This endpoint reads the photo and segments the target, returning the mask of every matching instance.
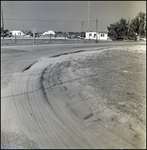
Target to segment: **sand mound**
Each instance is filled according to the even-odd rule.
[[[7,114],[6,115],[8,119],[6,120],[4,115],[2,117],[2,126],[3,132],[10,131],[16,134],[15,137],[19,137],[24,135],[24,140],[17,138],[15,145],[13,140],[9,140],[8,148],[13,147],[19,148],[20,146],[24,148],[136,148],[144,147],[145,120],[143,120],[145,108],[145,99],[134,92],[128,91],[126,80],[129,82],[128,74],[132,72],[128,68],[127,63],[131,64],[127,57],[133,56],[132,53],[123,51],[113,50],[115,51],[84,52],[70,55],[66,55],[50,58],[42,58],[22,71],[14,75],[14,79],[7,88],[2,91],[2,114]],[[133,96],[134,95],[142,101],[136,103]],[[2,140],[8,140],[8,137],[2,135]],[[141,86],[137,79],[135,83]],[[3,147],[6,147],[5,142],[3,142]],[[134,57],[137,56],[134,52]],[[127,100],[131,100],[128,103]]]

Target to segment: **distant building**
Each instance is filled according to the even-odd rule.
[[[12,33],[12,36],[16,36],[14,35],[19,36],[24,36],[25,35],[22,31],[16,30],[11,31],[9,32]]]
[[[43,35],[55,35],[55,32],[53,30],[49,30],[49,31],[43,33]]]
[[[86,32],[86,36],[85,39],[90,39],[97,40],[95,39],[100,40],[107,40],[108,38],[108,33],[106,32],[98,32],[100,33],[94,32]]]

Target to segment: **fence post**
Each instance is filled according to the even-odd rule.
[[[16,32],[15,34],[15,45],[16,43]]]
[[[35,42],[35,38],[36,28],[34,28],[32,29],[33,35],[33,45]]]
[[[33,45],[35,42],[35,32],[33,32]]]
[[[65,43],[66,41],[66,35],[65,37]]]
[[[51,33],[50,35],[50,44],[51,42]]]

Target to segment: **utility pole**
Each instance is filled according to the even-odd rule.
[[[34,28],[32,29],[33,35],[33,45],[35,42],[35,38],[36,28]]]
[[[87,32],[89,32],[89,20],[90,8],[90,1],[88,1],[88,25]],[[90,41],[90,35],[89,37],[89,43]]]
[[[4,38],[4,27],[3,14],[3,6],[2,8],[2,23],[3,35],[3,40]]]
[[[98,42],[97,38],[98,34],[98,20],[96,18],[96,44]]]
[[[83,27],[83,23],[85,22],[81,22],[81,36],[82,38]]]
[[[90,1],[88,1],[88,29],[87,29],[89,32],[89,20],[90,8]]]
[[[22,32],[24,33],[25,32],[24,27],[23,25],[22,27]]]
[[[81,22],[81,34],[83,31],[83,23],[85,22]]]
[[[15,45],[16,43],[16,32],[15,34]]]

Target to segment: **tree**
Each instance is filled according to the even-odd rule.
[[[8,29],[4,30],[4,37],[10,36],[10,33]]]
[[[108,36],[113,39],[124,38],[135,38],[136,36],[136,34],[142,36],[146,36],[146,14],[142,12],[139,12],[135,18],[131,20],[131,23],[125,19],[121,18],[120,21],[116,22],[117,23],[109,24],[111,25],[107,27],[108,31]]]
[[[130,28],[131,29],[130,32],[131,36],[132,34],[136,34],[137,32],[137,35],[144,36],[145,36],[146,32],[146,14],[142,12],[139,12],[137,16],[131,21]]]
[[[122,18],[121,17],[120,21],[113,24],[110,24],[110,27],[107,27],[108,31],[108,36],[113,39],[122,39],[127,38],[128,32],[128,23],[126,19]]]
[[[32,31],[28,30],[30,31],[26,31],[26,35],[31,35],[32,33]]]
[[[85,32],[81,32],[81,37],[85,37]]]
[[[122,38],[126,38],[128,33],[128,24],[126,19],[121,18],[119,23],[120,27],[119,26],[120,35]]]
[[[63,38],[64,36],[65,38],[69,35],[65,32],[61,33],[63,34]]]
[[[9,33],[9,30],[7,29],[3,31],[5,32],[3,33]]]

